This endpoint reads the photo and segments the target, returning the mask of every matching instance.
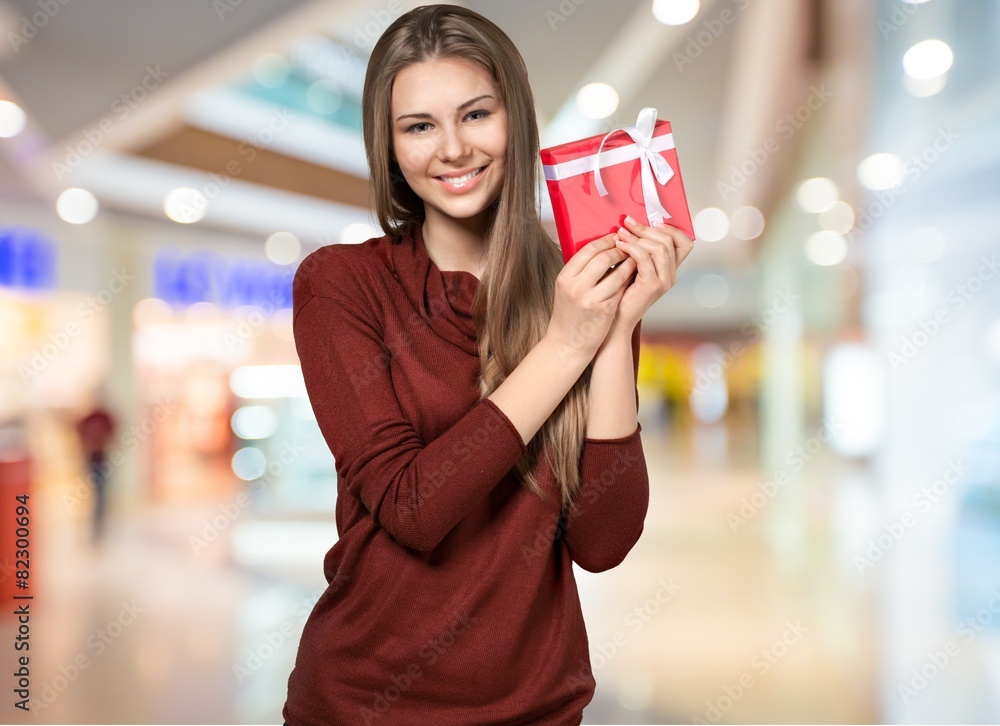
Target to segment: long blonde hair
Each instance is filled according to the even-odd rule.
[[[421,6],[397,18],[377,41],[367,67],[362,102],[364,142],[371,175],[371,191],[379,223],[394,243],[400,243],[424,218],[423,201],[409,188],[392,153],[391,90],[396,74],[411,64],[441,58],[460,58],[475,62],[491,73],[498,86],[507,112],[508,130],[505,171],[501,194],[489,209],[482,277],[473,301],[473,314],[478,335],[481,368],[480,394],[483,399],[496,390],[546,332],[553,306],[555,280],[563,266],[561,251],[544,230],[536,208],[539,169],[539,136],[532,94],[524,61],[509,37],[491,21],[470,9],[449,5]],[[579,465],[585,435],[591,370],[590,364],[529,445],[514,469],[523,484],[545,500],[545,494],[532,471],[533,465],[544,452],[562,492],[562,508],[570,507],[580,486]]]

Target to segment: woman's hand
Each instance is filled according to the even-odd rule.
[[[616,317],[618,308],[629,279],[636,268],[636,263],[625,251],[616,248],[614,234],[609,234],[583,245],[564,266],[556,278],[553,309],[546,335],[560,345],[561,349],[574,351],[590,360],[604,341]],[[613,264],[617,267],[609,271]]]
[[[676,283],[676,268],[691,252],[694,242],[680,230],[664,222],[653,226],[644,225],[626,216],[624,225],[616,235],[621,241],[615,244],[617,248],[626,252],[636,265],[636,274],[634,280],[625,290],[618,305],[617,313],[608,335],[619,334],[630,340],[633,330],[651,306]]]

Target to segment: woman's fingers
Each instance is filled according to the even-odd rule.
[[[664,241],[669,240],[673,248],[671,256],[675,259],[675,267],[680,265],[693,249],[694,242],[682,231],[668,223],[661,222],[652,226],[644,225],[627,216],[625,220],[625,227],[641,238],[647,237]]]
[[[674,240],[674,244],[676,251],[677,265],[680,265],[687,257],[693,249],[694,241],[679,229],[671,227],[669,231]]]
[[[604,255],[603,259],[608,261],[608,264],[603,266],[598,275],[594,277],[592,283],[596,281],[609,267],[619,261],[621,256],[615,248],[613,234],[609,234],[591,241],[579,249],[565,264],[563,270],[565,274],[574,277],[581,274],[589,267],[589,263],[599,256]]]
[[[659,280],[668,288],[672,286],[676,273],[675,251],[672,238],[666,234],[643,225],[645,237],[639,236],[624,228],[618,234],[628,245],[622,248],[631,253],[641,250],[648,258],[650,266],[648,274]],[[637,261],[642,265],[643,258],[641,256]]]
[[[626,285],[629,279],[636,269],[636,263],[634,259],[626,254],[625,259],[617,265],[594,287],[599,300],[606,300],[620,293]]]

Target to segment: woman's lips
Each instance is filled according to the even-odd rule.
[[[447,178],[443,177],[434,177],[435,182],[448,191],[454,193],[463,193],[470,190],[476,186],[483,175],[488,165],[477,169],[474,175],[470,179],[468,174],[464,175],[448,175]],[[453,180],[460,179],[464,181],[458,182]]]

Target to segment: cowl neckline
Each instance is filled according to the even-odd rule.
[[[439,335],[471,355],[479,355],[478,337],[472,313],[472,303],[480,281],[473,273],[461,270],[444,271],[429,257],[422,236],[422,222],[413,225],[413,232],[398,245],[393,246],[393,266],[406,277],[415,282],[414,295],[421,318]]]

